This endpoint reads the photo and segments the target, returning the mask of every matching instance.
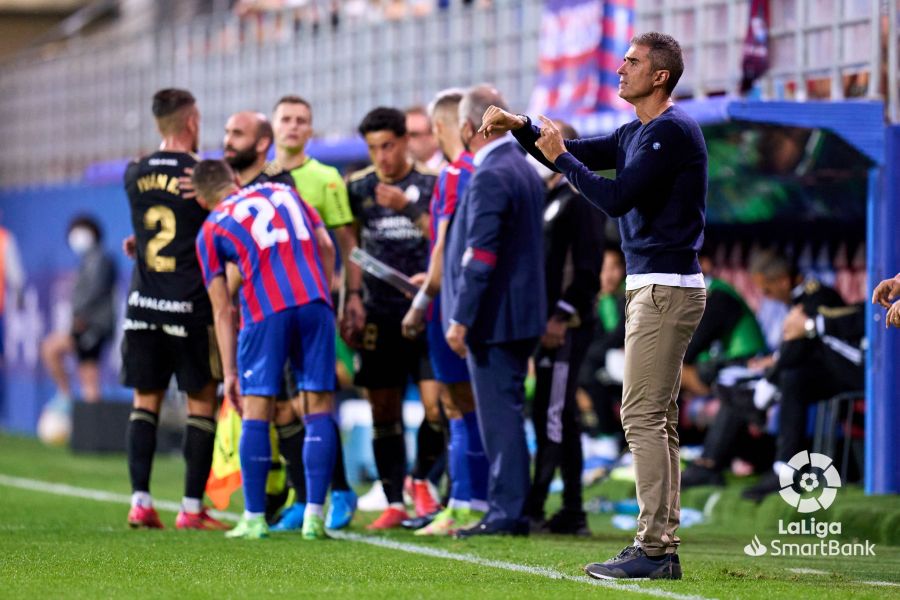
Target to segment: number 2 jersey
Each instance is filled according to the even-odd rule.
[[[197,159],[192,153],[160,151],[130,163],[125,172],[125,184],[130,206],[132,225],[136,240],[136,256],[127,303],[125,329],[151,329],[157,326],[205,326],[212,323],[212,312],[194,247],[196,236],[208,214],[194,199],[184,199],[181,194],[178,178],[184,175],[184,169],[195,166]]]
[[[240,299],[243,323],[255,323],[282,310],[320,300],[330,306],[331,298],[314,232],[315,228],[324,226],[317,213],[298,197],[290,186],[274,183],[263,183],[245,188],[227,198],[210,213],[196,239],[196,247],[206,286],[218,275],[223,275],[226,262],[234,262],[240,270],[242,281]]]

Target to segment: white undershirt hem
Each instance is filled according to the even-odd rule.
[[[662,285],[671,287],[692,288],[705,288],[706,284],[702,273],[690,274],[656,273],[641,274],[627,275],[626,280],[626,290],[630,291],[651,285]]]

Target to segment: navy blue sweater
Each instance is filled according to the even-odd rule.
[[[545,165],[563,174],[591,204],[618,219],[627,274],[662,273],[693,274],[701,272],[696,254],[702,246],[705,221],[707,177],[707,150],[699,125],[676,104],[646,124],[636,120],[622,126],[610,135],[565,141],[567,152],[559,156],[554,164],[549,163],[534,145],[539,136],[539,128],[529,123],[513,133],[522,146]],[[616,168],[616,180],[600,177],[592,171]]]

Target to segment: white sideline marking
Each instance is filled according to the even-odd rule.
[[[431,547],[340,531],[328,531],[330,536],[339,539],[357,542],[390,549],[437,558],[460,561],[483,566],[536,575],[552,579],[573,581],[603,587],[661,597],[685,600],[709,600],[701,596],[680,594],[663,590],[641,587],[635,584],[619,583],[613,580],[604,581],[591,578],[587,576],[574,576],[550,568],[529,566],[503,561],[488,559],[469,554],[451,552]]]
[[[893,582],[879,581],[862,581],[858,583],[861,583],[867,585],[885,587],[900,587],[900,583]]]
[[[81,498],[104,502],[130,505],[132,496],[104,491],[36,480],[9,476],[0,474],[0,485],[33,491],[36,491],[65,496]],[[180,511],[181,507],[179,503],[162,500],[154,500],[154,506],[167,511],[176,512]],[[210,510],[210,514],[218,519],[236,522],[241,517],[232,513]]]
[[[339,531],[329,531],[330,537],[416,554],[437,558],[460,561],[483,566],[530,574],[554,579],[571,581],[663,598],[669,598],[677,600],[713,600],[700,596],[683,594],[652,588],[646,588],[633,584],[597,580],[586,576],[577,576],[566,574],[556,570],[482,558],[471,554],[456,553],[425,546]],[[129,495],[11,476],[0,474],[0,485],[33,491],[43,492],[58,495],[129,505],[132,499]],[[167,511],[176,512],[180,511],[180,504],[176,502],[154,500],[154,506]],[[210,511],[217,518],[222,520],[237,521],[240,516],[233,513]]]

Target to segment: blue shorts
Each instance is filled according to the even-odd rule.
[[[247,324],[239,333],[237,355],[241,395],[272,396],[277,395],[283,386],[285,362],[289,361],[299,390],[319,392],[333,391],[335,386],[335,328],[333,311],[325,302],[318,301],[307,304],[289,308],[269,316],[257,323]]]
[[[432,302],[432,320],[426,323],[426,331],[430,358],[435,379],[443,384],[450,384],[468,382],[470,379],[465,359],[460,358],[448,345],[445,338],[441,320],[439,295]]]

